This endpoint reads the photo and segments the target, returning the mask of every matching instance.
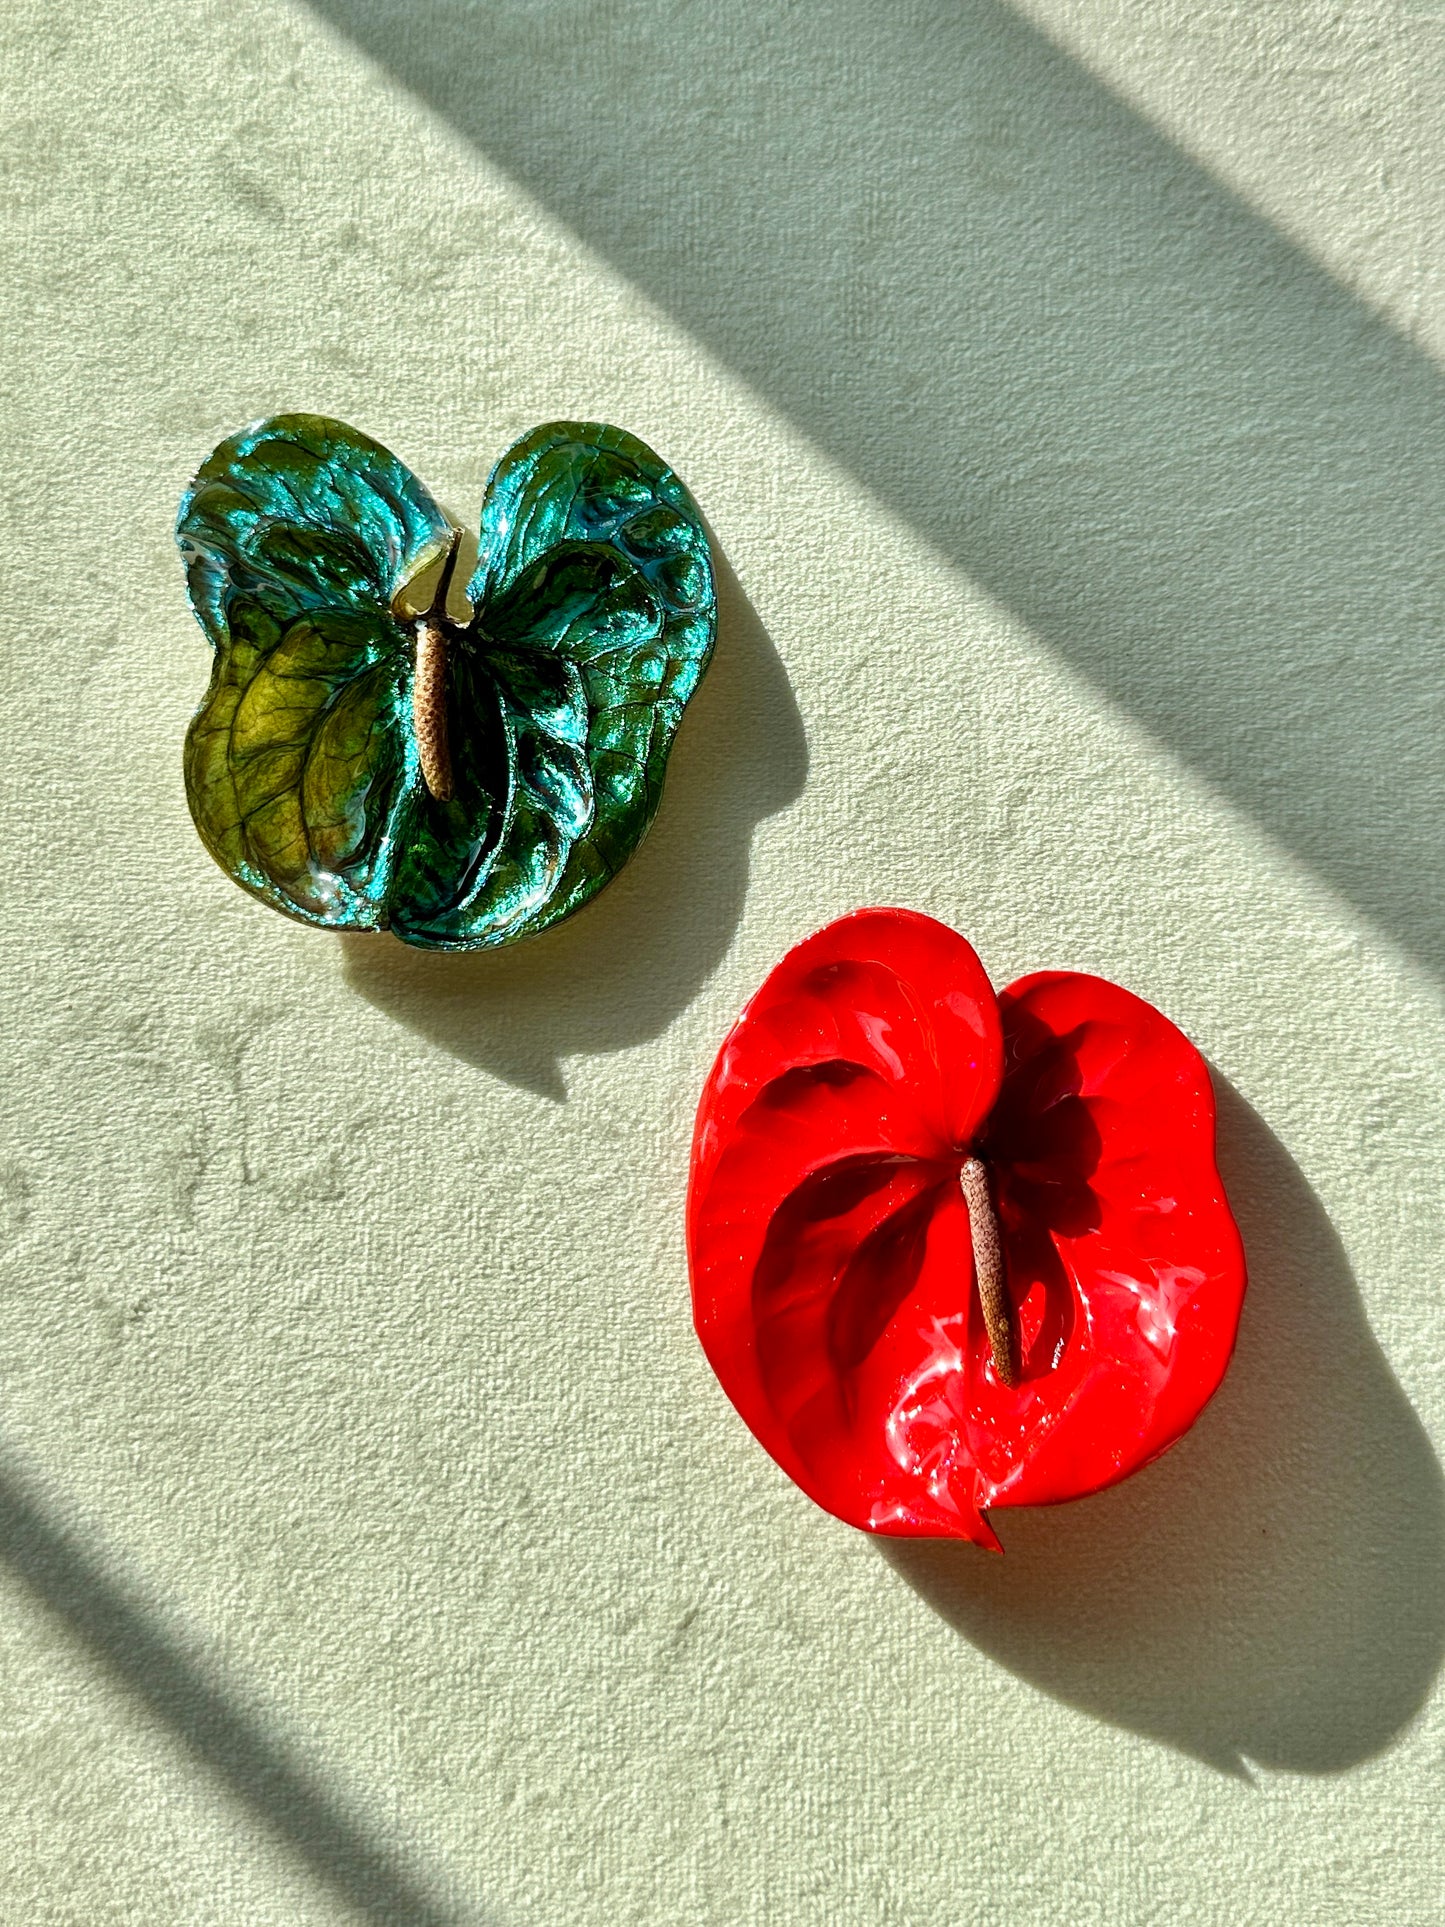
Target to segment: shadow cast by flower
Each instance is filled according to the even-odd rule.
[[[1340,1772],[1386,1749],[1424,1704],[1445,1654],[1445,1480],[1425,1433],[1369,1331],[1347,1258],[1327,1217],[1291,1158],[1252,1109],[1217,1075],[1220,1164],[1245,1242],[1252,1274],[1235,1360],[1220,1392],[1193,1430],[1158,1462],[1115,1489],[1069,1506],[999,1515],[1007,1556],[993,1560],[966,1546],[924,1541],[879,1541],[880,1556],[959,1634],[1021,1678],[1086,1713],[1166,1742],[1231,1774],[1247,1776],[1249,1763],[1312,1773]]]

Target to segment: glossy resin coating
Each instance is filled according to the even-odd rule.
[[[1157,1456],[1190,1425],[1218,1385],[1232,1350],[1245,1282],[1243,1250],[1215,1168],[1213,1092],[1200,1054],[1157,1010],[1096,977],[1060,972],[1027,976],[996,997],[971,946],[943,924],[907,911],[877,909],[842,919],[798,946],[768,977],[724,1043],[699,1105],[689,1194],[688,1239],[696,1329],[723,1387],[762,1445],[816,1503],[859,1528],[892,1535],[961,1537],[996,1549],[987,1508],[1059,1502],[1116,1482]],[[1015,1338],[1017,1384],[1003,1383],[983,1325],[960,1171],[972,1153],[990,1173]]]
[[[455,950],[500,945],[539,930],[578,909],[613,877],[639,844],[659,804],[669,746],[712,652],[716,602],[707,540],[698,508],[674,473],[635,437],[601,424],[552,423],[534,430],[503,455],[482,502],[478,566],[464,590],[450,583],[457,533],[408,467],[362,433],[324,417],[285,414],[250,426],[220,445],[183,496],[177,527],[193,607],[215,651],[211,685],[186,739],[185,776],[192,817],[219,865],[262,901],[310,924],[350,930],[390,929],[410,944]],[[450,748],[447,786],[424,780],[416,719],[436,712]],[[415,702],[420,613],[434,592],[432,689]]]

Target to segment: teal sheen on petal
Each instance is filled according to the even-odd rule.
[[[291,414],[253,424],[217,447],[182,498],[177,527],[192,605],[215,651],[210,687],[186,737],[185,778],[192,815],[211,855],[244,887],[285,914],[325,928],[392,931],[410,944],[451,950],[497,946],[542,929],[579,909],[618,872],[643,837],[659,804],[667,758],[683,710],[707,666],[715,632],[715,594],[708,544],[697,505],[672,471],[638,439],[604,424],[553,423],[532,431],[502,456],[482,502],[478,564],[464,595],[450,582],[457,534],[425,488],[397,458],[358,431],[329,418]],[[435,647],[429,670],[419,671],[421,630],[429,623]],[[443,780],[422,751],[441,742]]]

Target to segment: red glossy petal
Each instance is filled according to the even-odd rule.
[[[942,1148],[968,1140],[994,1101],[1002,1072],[1002,1045],[995,994],[970,944],[936,920],[905,910],[866,910],[838,920],[789,951],[755,994],[722,1047],[700,1108],[694,1146],[694,1172],[707,1167],[736,1121],[762,1090],[784,1071],[834,1061],[852,1062],[876,1073]]]
[[[723,1386],[758,1439],[813,1498],[856,1524],[897,1532],[946,1533],[993,1541],[973,1502],[974,1472],[927,1448],[928,1464],[910,1471],[920,1446],[889,1432],[900,1386],[925,1381],[938,1356],[954,1357],[974,1308],[967,1218],[956,1193],[959,1149],[977,1133],[993,1106],[1002,1070],[1002,1039],[993,992],[970,945],[946,927],[914,913],[875,911],[840,920],[790,952],[751,1001],[719,1054],[699,1109],[689,1201],[689,1246],[696,1327]]]
[[[1044,972],[1014,984],[1000,998],[1007,1047],[1004,1086],[986,1136],[1015,1300],[1032,1287],[1067,1334],[1054,1364],[1036,1347],[1018,1395],[1054,1407],[994,1496],[993,1504],[1050,1503],[1115,1482],[1158,1455],[1192,1423],[1220,1382],[1233,1346],[1245,1283],[1243,1248],[1214,1163],[1214,1098],[1206,1066],[1194,1047],[1157,1009],[1098,977]]]
[[[1124,1476],[1179,1436],[1218,1384],[1231,1348],[1244,1282],[1243,1254],[1213,1164],[1213,1100],[1202,1059],[1174,1027],[1142,1001],[1096,978],[1049,973],[1017,983],[997,1005],[971,947],[944,926],[906,911],[870,911],[839,921],[790,952],[754,997],[720,1052],[698,1110],[687,1231],[697,1330],[721,1383],[760,1442],[816,1502],[861,1528],[894,1534],[959,1536],[996,1546],[984,1508],[1073,1497]],[[1006,1387],[995,1374],[974,1280],[969,1221],[957,1174],[970,1148],[985,1155],[993,1174],[1016,1329],[1020,1384]]]

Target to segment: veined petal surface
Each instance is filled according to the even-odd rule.
[[[488,639],[517,658],[529,655],[562,658],[578,675],[587,724],[583,742],[558,759],[567,763],[576,747],[583,767],[560,771],[567,801],[585,789],[590,806],[585,824],[574,830],[565,812],[548,813],[558,861],[543,890],[537,872],[525,865],[522,890],[498,903],[483,895],[460,925],[468,943],[493,941],[498,917],[509,937],[546,927],[580,908],[617,873],[644,837],[660,802],[666,763],[683,711],[708,666],[715,635],[715,584],[706,530],[695,502],[676,474],[635,436],[601,423],[553,423],[540,427],[511,447],[491,475],[482,510],[478,569],[471,585]]]
[[[198,830],[212,855],[241,885],[293,917],[332,928],[385,928],[398,841],[415,781],[407,721],[411,671],[410,638],[388,609],[393,588],[447,532],[449,524],[425,489],[398,459],[360,432],[325,418],[295,413],[256,423],[219,445],[182,498],[177,527],[192,605],[215,650],[210,689],[187,734],[186,791]]]
[[[393,613],[393,597],[440,555],[454,532],[446,516],[402,462],[360,432],[322,417],[287,414],[250,426],[216,449],[183,497],[177,528],[194,609],[215,650],[211,686],[187,736],[186,783],[193,815],[207,848],[239,883],[285,913],[324,927],[386,929],[422,947],[473,948],[507,943],[569,915],[608,882],[636,847],[657,809],[671,739],[712,650],[715,604],[710,556],[700,513],[672,471],[634,437],[598,424],[550,424],[522,439],[496,467],[484,505],[473,624],[451,633],[445,692],[454,789],[441,803],[422,782],[410,711],[416,652],[413,626]]]

